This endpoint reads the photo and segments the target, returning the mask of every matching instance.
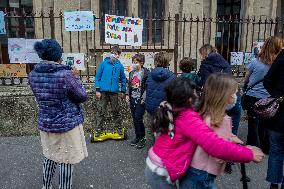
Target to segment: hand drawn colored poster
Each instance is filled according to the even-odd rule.
[[[26,64],[0,64],[0,77],[3,78],[20,77],[27,77],[26,68]]]
[[[24,38],[8,38],[8,51],[10,62],[11,63],[25,63],[26,61],[26,42]]]
[[[68,31],[88,31],[93,30],[95,29],[94,24],[94,17],[92,11],[64,11],[65,30]]]
[[[42,39],[34,39],[14,38],[9,38],[8,41],[8,50],[10,61],[10,63],[40,63],[41,59],[38,56],[34,49],[34,46],[35,42],[40,41],[42,41]]]
[[[85,54],[83,53],[63,53],[62,60],[63,60],[63,64],[68,65],[75,68],[79,70],[84,70],[86,69],[84,64],[85,60],[84,57],[85,59]]]
[[[140,46],[142,45],[142,39],[143,23],[143,19],[138,18],[126,17],[122,16],[110,15],[106,14],[105,17],[105,41],[106,43],[123,45]]]
[[[119,59],[122,64],[124,67],[125,74],[128,79],[129,75],[129,74],[132,70],[132,57],[137,53],[133,52],[122,52]],[[149,69],[153,69],[154,67],[154,57],[155,53],[151,52],[140,52],[140,53],[145,55],[145,60],[144,67]],[[103,59],[110,56],[110,54],[108,53],[104,53],[103,55]]]
[[[231,65],[242,65],[244,57],[244,53],[242,52],[231,52],[231,60],[230,58]]]
[[[34,49],[34,44],[39,41],[42,41],[42,39],[26,39],[26,63],[41,63],[39,62],[43,60],[41,59],[40,59],[38,55]]]
[[[0,34],[6,34],[5,24],[4,13],[3,11],[0,11]]]
[[[251,60],[252,56],[251,58],[252,53],[248,52],[245,52],[244,55],[244,64],[248,64],[252,61]]]

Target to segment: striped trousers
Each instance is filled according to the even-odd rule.
[[[72,185],[72,175],[74,167],[74,165],[72,164],[59,163],[59,189],[71,189]],[[51,189],[52,179],[53,177],[58,163],[46,158],[44,158],[43,169],[43,189]]]

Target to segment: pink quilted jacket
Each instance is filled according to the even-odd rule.
[[[201,146],[204,150],[206,152],[210,155],[217,158],[229,161],[243,162],[247,163],[253,160],[253,154],[251,150],[245,147],[240,146],[224,140],[218,137],[204,122],[199,114],[195,112],[191,109],[187,109],[181,113],[175,120],[175,135],[172,140],[167,134],[161,134],[157,139],[153,147],[153,151],[157,156],[161,158],[163,164],[166,168],[170,177],[173,182],[180,178],[187,170],[191,163],[193,155],[196,149],[197,145]]]

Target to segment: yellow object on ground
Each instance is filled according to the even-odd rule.
[[[123,140],[127,139],[126,128],[123,128],[121,132],[121,135],[120,133],[116,131],[117,132],[105,132],[99,135],[95,135],[97,134],[95,132],[91,133],[91,142],[99,142],[104,141],[109,139],[118,140]]]

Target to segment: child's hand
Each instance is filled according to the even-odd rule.
[[[233,133],[230,138],[230,141],[237,144],[244,144],[244,142],[235,135]]]
[[[125,99],[128,103],[130,100],[129,95],[126,95],[125,98]]]
[[[257,163],[261,162],[265,156],[261,149],[257,148],[259,147],[251,146],[245,146],[248,148],[252,150],[253,154],[253,161]]]

